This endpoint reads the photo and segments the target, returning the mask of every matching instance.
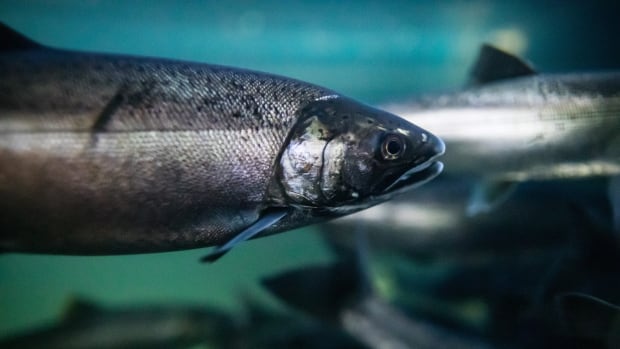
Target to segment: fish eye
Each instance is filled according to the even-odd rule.
[[[395,134],[391,134],[384,138],[381,148],[382,155],[385,160],[393,160],[397,159],[404,153],[405,149],[405,142],[403,138]]]

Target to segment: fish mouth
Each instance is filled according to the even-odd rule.
[[[443,169],[443,163],[438,161],[431,160],[414,167],[398,177],[384,190],[384,194],[391,193],[397,193],[407,191],[422,185],[433,179],[441,173]]]
[[[385,188],[381,191],[382,195],[404,192],[422,185],[433,179],[441,173],[443,169],[443,163],[435,160],[445,154],[445,143],[439,138],[427,133],[429,135],[428,140],[417,152],[430,155],[425,161],[413,167],[401,174],[394,173],[385,177],[382,182]]]

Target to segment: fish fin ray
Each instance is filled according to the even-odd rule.
[[[285,209],[281,209],[267,212],[260,217],[257,221],[227,242],[225,244],[217,246],[213,251],[201,259],[202,262],[207,262],[211,263],[216,261],[238,244],[242,242],[250,239],[256,236],[269,227],[276,223],[289,214],[289,210]]]
[[[493,180],[491,181],[484,181],[476,185],[473,190],[466,208],[466,212],[469,217],[474,216],[492,211],[494,209],[508,199],[509,196],[513,193],[519,182],[499,180]]]
[[[16,31],[4,23],[0,21],[0,36],[3,40],[0,40],[0,52],[7,51],[24,50],[38,48],[43,48],[44,46],[34,41],[20,33]]]
[[[488,44],[484,44],[481,48],[478,57],[471,70],[468,85],[473,86],[515,77],[528,76],[538,74],[531,65],[525,62],[521,59],[517,57]]]

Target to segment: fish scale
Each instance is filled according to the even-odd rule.
[[[67,51],[40,46],[0,23],[0,33],[19,45],[0,48],[0,250],[74,254],[108,254],[152,252],[221,245],[210,257],[213,261],[241,240],[287,230],[368,207],[433,178],[442,168],[433,158],[443,153],[443,143],[428,132],[395,116],[358,103],[325,88],[288,78],[236,68],[171,60]],[[296,137],[304,137],[304,123],[321,117],[335,137],[294,149],[297,154],[319,152],[328,144],[341,142],[340,134],[358,134],[345,148],[351,152],[336,155],[374,163],[374,180],[381,182],[385,167],[402,174],[423,163],[417,178],[402,180],[394,191],[384,186],[360,199],[345,192],[337,196],[340,200],[299,202],[296,190],[319,187],[320,175],[287,174],[288,170],[304,172],[308,164],[292,168],[280,154],[298,144]],[[388,131],[399,135],[399,141],[409,143],[411,150],[394,161],[373,159]],[[335,174],[346,170],[342,161],[329,161],[332,181],[343,180]],[[331,185],[336,188],[373,187],[370,182],[351,185]],[[320,156],[302,156],[319,166],[324,159]],[[287,178],[304,178],[293,186],[286,184]],[[374,119],[371,126],[357,119]]]
[[[24,177],[20,187],[13,181],[0,187],[3,197],[14,195],[12,188],[39,188],[26,180],[25,172],[45,173],[47,178],[38,177],[33,181],[54,182],[53,178],[66,177],[65,170],[72,169],[78,176],[71,176],[71,185],[47,190],[56,202],[42,209],[50,216],[67,216],[66,210],[70,208],[72,216],[89,217],[88,225],[97,224],[101,240],[113,242],[119,227],[130,221],[143,222],[141,229],[131,228],[136,241],[151,241],[152,246],[142,246],[148,250],[164,248],[156,241],[166,241],[170,230],[193,221],[219,221],[208,235],[199,224],[194,224],[175,242],[182,246],[196,243],[195,239],[202,239],[210,244],[221,242],[243,226],[259,218],[254,212],[228,224],[225,214],[215,208],[227,204],[230,198],[244,197],[246,206],[259,205],[266,201],[266,187],[271,175],[271,167],[299,105],[319,96],[334,93],[317,87],[279,80],[271,76],[251,73],[247,76],[219,67],[208,68],[187,63],[167,65],[165,61],[124,58],[119,61],[113,57],[71,53],[66,51],[26,52],[5,55],[0,60],[4,77],[0,83],[0,106],[4,106],[0,120],[0,133],[12,133],[0,139],[3,149],[21,147],[38,156],[28,156],[28,162],[14,168],[10,177]],[[261,87],[266,93],[280,97],[270,104],[257,105],[260,117],[233,117],[234,112],[243,108],[223,96],[238,93],[240,84],[245,84],[244,92],[251,93]],[[90,149],[89,135],[66,134],[67,131],[89,131],[101,118],[105,99],[114,101],[109,92],[116,89],[120,100],[104,123],[96,128],[106,131],[96,134],[97,145]],[[59,224],[59,230],[49,232],[57,237],[75,233],[82,228],[78,225]],[[296,86],[302,99],[293,99],[280,95],[287,86]],[[149,190],[158,183],[176,183],[169,193]],[[18,78],[27,81],[19,95],[4,93],[13,89]],[[35,105],[31,112],[19,107],[19,115],[12,117],[11,105]],[[12,206],[1,208],[8,216],[23,215]],[[54,88],[62,80],[60,89],[64,99],[56,94],[41,96]],[[38,114],[52,103],[56,113]],[[203,103],[208,98],[227,102],[223,105]],[[208,90],[200,89],[200,81],[213,81]],[[245,142],[229,130],[244,130]],[[20,62],[36,63],[36,69],[21,67]],[[81,91],[99,91],[104,85],[103,94],[96,96]],[[272,110],[276,104],[284,112],[275,117]],[[96,156],[84,159],[78,155],[86,151]],[[160,165],[153,167],[149,159],[159,159]],[[35,131],[40,134],[15,136],[16,131],[28,134]],[[196,108],[195,101],[203,101],[201,112]],[[119,186],[133,189],[120,192],[114,189]],[[169,202],[174,202],[177,209],[168,209]],[[27,230],[40,230],[28,223]],[[102,205],[113,209],[93,209]],[[91,105],[88,111],[83,110],[83,105]],[[209,182],[208,189],[199,182]],[[195,207],[200,207],[201,214],[197,214]],[[143,237],[135,234],[144,230]],[[50,98],[58,101],[45,103]],[[36,196],[40,189],[30,194]]]
[[[117,96],[121,101],[112,118],[107,122],[106,129],[110,131],[134,130],[138,127],[142,130],[180,130],[245,128],[254,129],[267,125],[275,128],[288,129],[294,120],[295,111],[303,104],[335,92],[308,84],[302,84],[296,81],[242,70],[233,72],[228,68],[141,58],[122,58],[127,63],[119,63],[115,56],[84,54],[50,50],[44,53],[27,51],[6,54],[1,58],[0,73],[4,77],[0,83],[0,105],[4,114],[19,106],[22,114],[18,117],[25,123],[24,114],[33,118],[41,118],[40,110],[48,112],[51,105],[58,114],[53,123],[28,124],[23,127],[47,129],[58,125],[57,117],[71,125],[67,130],[90,130],[105,107]],[[7,117],[3,116],[0,132],[12,130],[5,124]],[[248,101],[269,96],[269,101],[250,103]],[[14,86],[22,86],[18,95]],[[31,116],[24,109],[33,109]],[[85,88],[92,93],[84,93]]]

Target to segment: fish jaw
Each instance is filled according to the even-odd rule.
[[[417,151],[421,154],[417,160],[413,162],[413,167],[394,179],[387,181],[392,183],[387,185],[383,195],[393,194],[415,188],[429,181],[439,175],[443,169],[443,163],[435,160],[445,154],[445,144],[441,139],[431,134],[427,134],[427,139],[420,147]]]
[[[332,214],[337,216],[341,216],[357,212],[382,203],[402,194],[406,193],[429,182],[438,176],[443,170],[444,166],[442,162],[438,161],[431,161],[425,168],[415,172],[407,173],[397,179],[391,188],[383,194],[369,197],[359,204],[352,204],[335,207],[329,207],[325,209]]]
[[[407,191],[422,185],[433,179],[441,173],[443,169],[443,163],[438,161],[429,161],[426,162],[413,168],[402,175],[386,189],[386,195],[392,195]]]

